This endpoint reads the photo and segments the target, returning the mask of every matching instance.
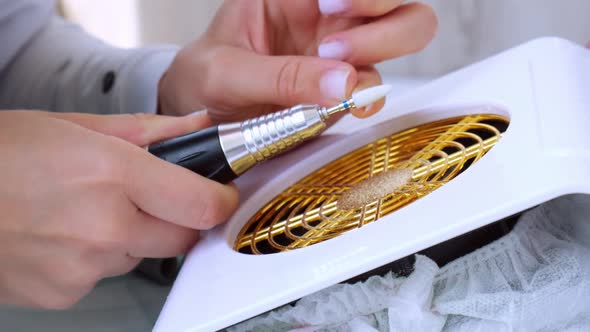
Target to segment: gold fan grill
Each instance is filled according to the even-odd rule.
[[[279,194],[251,217],[239,234],[233,248],[244,254],[270,254],[309,246],[335,237],[343,233],[375,221],[434,191],[455,177],[479,159],[494,146],[508,126],[509,120],[501,115],[479,114],[451,118],[425,124],[379,139],[333,161],[305,177]],[[336,204],[339,197],[356,184],[379,173],[396,168],[409,168],[413,170],[412,180],[395,192],[357,209],[351,210],[339,210]]]

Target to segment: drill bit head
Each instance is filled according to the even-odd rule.
[[[368,106],[383,98],[392,91],[392,85],[380,85],[353,93],[352,97],[333,107],[327,110],[328,116],[339,112],[351,110],[355,108],[359,108]]]
[[[383,98],[392,91],[392,85],[380,85],[366,89],[353,93],[352,98],[353,103],[359,108],[368,106]]]

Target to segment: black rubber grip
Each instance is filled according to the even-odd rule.
[[[203,176],[221,183],[227,183],[238,177],[228,163],[219,139],[218,128],[215,126],[157,143],[149,147],[148,151],[159,158],[186,168]]]

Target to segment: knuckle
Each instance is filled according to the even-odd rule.
[[[56,292],[56,293],[39,297],[33,300],[36,306],[48,310],[66,310],[72,308],[80,299],[80,297],[69,296]]]
[[[96,162],[93,163],[93,167],[92,172],[97,177],[99,181],[104,182],[112,182],[120,177],[121,170],[120,166],[120,162],[113,155],[112,151],[107,150],[105,153],[101,153],[101,158],[96,158]]]
[[[438,19],[434,10],[431,6],[423,3],[416,3],[415,6],[416,9],[422,18],[422,25],[426,34],[427,34],[428,40],[431,40],[434,36],[438,28]]]
[[[95,189],[100,192],[97,196],[104,208],[90,216],[84,221],[84,225],[76,229],[74,234],[68,244],[78,252],[80,257],[86,258],[111,252],[121,248],[126,242],[129,231],[130,219],[134,217],[131,209],[121,205],[128,204],[125,200],[121,193],[110,194],[113,190],[111,185],[106,185]],[[73,264],[78,264],[76,260]]]
[[[146,122],[151,121],[157,118],[155,114],[136,113],[132,113],[128,114],[120,115],[124,118],[126,125],[124,139],[131,142],[142,142],[147,135],[148,137],[149,129]]]
[[[100,280],[102,267],[98,265],[91,265],[88,258],[83,261],[68,261],[58,265],[48,267],[46,275],[53,281],[53,283],[63,289],[67,289],[80,294],[83,290],[91,289]]]
[[[105,223],[106,225],[97,229],[86,239],[85,250],[88,256],[93,256],[97,254],[104,254],[123,247],[126,240],[126,234],[125,228],[118,224],[113,222],[114,223]]]
[[[135,269],[140,263],[142,259],[138,258],[127,256],[127,261],[119,272],[119,275],[123,275],[128,273]]]
[[[116,232],[110,228],[102,228],[97,230],[86,239],[85,246],[85,251],[89,254],[87,255],[92,255],[96,253],[105,252],[109,251],[113,246],[113,234],[116,234]]]
[[[233,190],[229,195],[225,194],[223,198],[219,193],[217,196],[213,196],[205,201],[201,201],[198,221],[201,229],[207,230],[212,228],[225,221],[233,212],[236,209],[238,200],[237,191]]]
[[[300,88],[301,84],[300,83],[302,68],[302,62],[298,60],[293,59],[289,59],[281,65],[277,78],[276,84],[275,86],[277,95],[288,100],[296,99],[299,94],[301,93]]]
[[[87,219],[86,225],[76,230],[75,239],[73,239],[72,248],[78,253],[78,260],[72,261],[71,264],[77,264],[84,263],[88,260],[92,260],[99,256],[109,255],[114,252],[124,249],[128,243],[131,235],[134,216],[126,211],[120,209],[114,204],[107,202],[104,206],[111,210],[103,213],[99,212],[96,217]],[[122,200],[116,195],[105,199],[118,200]],[[120,214],[117,217],[116,213]]]
[[[210,229],[220,223],[221,215],[221,205],[218,201],[213,199],[209,199],[201,204],[200,215],[198,219],[200,227],[205,230]]]
[[[103,271],[101,270],[106,267],[101,267],[89,266],[87,263],[86,266],[80,266],[76,268],[80,269],[82,270],[70,278],[69,283],[73,288],[83,290],[88,289],[92,289],[97,282],[102,278]]]
[[[219,92],[223,90],[226,77],[225,70],[232,67],[231,61],[235,61],[235,59],[229,58],[222,48],[218,47],[212,47],[204,53],[202,59],[195,61],[196,72],[199,72],[200,79],[193,81],[195,88],[191,91],[194,91],[196,99],[201,99],[205,102],[212,103],[218,103],[223,102],[224,95]]]

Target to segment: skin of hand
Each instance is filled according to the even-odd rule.
[[[326,106],[332,106],[349,97],[353,91],[380,84],[382,79],[373,66],[379,62],[422,50],[434,36],[437,25],[436,17],[431,7],[418,3],[406,3],[400,0],[226,0],[206,32],[201,38],[181,50],[161,80],[159,86],[159,108],[163,114],[180,115],[189,113],[196,109],[206,108],[215,122],[240,120],[301,103],[316,103]],[[353,111],[354,115],[361,118],[370,116],[382,108],[382,101],[367,108]]]
[[[210,119],[204,114],[177,118],[153,115],[119,115],[107,116],[76,114],[61,114],[31,111],[0,111],[0,264],[0,304],[58,309],[68,308],[88,293],[99,279],[126,273],[135,267],[143,257],[162,258],[184,254],[198,239],[198,230],[207,229],[226,220],[238,205],[238,195],[235,187],[214,182],[152,156],[141,147],[156,141],[190,132],[210,125]]]

